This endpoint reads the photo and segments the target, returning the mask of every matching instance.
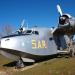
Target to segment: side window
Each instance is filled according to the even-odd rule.
[[[39,32],[37,31],[35,31],[35,34],[39,35]]]
[[[34,34],[39,35],[39,33],[40,32],[36,31],[31,32]]]
[[[49,40],[52,41],[53,39],[53,37],[50,37]]]
[[[31,30],[27,30],[26,33],[31,33],[32,31]]]

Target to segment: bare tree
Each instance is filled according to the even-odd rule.
[[[2,29],[4,29],[2,31],[4,36],[5,35],[10,35],[12,32],[12,26],[8,24],[5,25],[4,24]]]

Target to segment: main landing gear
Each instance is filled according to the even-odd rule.
[[[74,48],[71,48],[69,51],[69,53],[70,57],[74,57],[75,52],[74,54]]]

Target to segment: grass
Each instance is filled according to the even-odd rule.
[[[20,71],[22,70],[15,70],[14,72],[13,67],[4,67],[3,65],[7,63],[11,62],[11,60],[7,59],[4,57],[0,55],[0,70],[6,71],[9,75],[75,75],[75,57],[69,58],[61,57],[63,58],[55,58],[45,61],[38,63],[36,66],[26,70]]]

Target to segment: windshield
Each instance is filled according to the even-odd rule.
[[[37,31],[27,30],[23,32],[19,32],[6,36],[5,36],[1,38],[12,37],[16,36],[29,35],[33,35],[31,34],[39,35],[39,32]]]

